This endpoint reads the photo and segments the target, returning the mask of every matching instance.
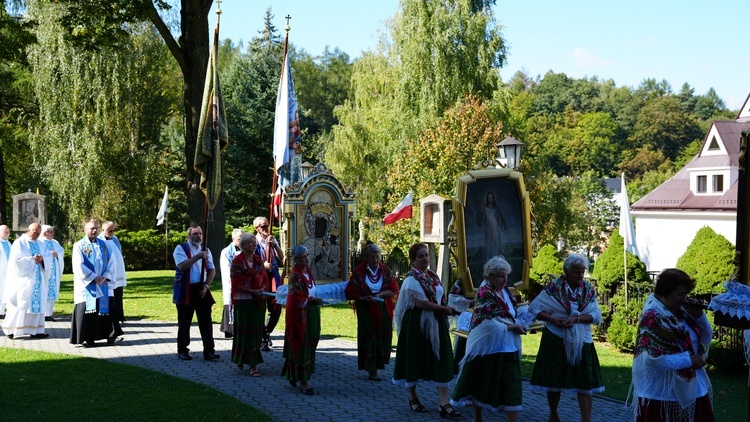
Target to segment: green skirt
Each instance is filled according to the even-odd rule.
[[[293,358],[292,354],[288,348],[288,341],[285,340],[283,355],[285,361],[283,366],[281,375],[286,377],[291,382],[306,381],[310,380],[312,375],[315,371],[315,355],[320,336],[321,328],[320,309],[320,305],[308,303],[305,309],[306,315],[306,322],[305,343],[297,355],[298,361]]]
[[[522,411],[522,385],[520,357],[518,352],[505,352],[476,357],[465,363],[452,394],[451,403],[458,406],[464,406],[471,401],[476,406],[489,409],[494,412],[501,411]]]
[[[432,381],[439,387],[446,387],[454,378],[454,365],[453,354],[447,319],[444,315],[434,315],[438,322],[439,344],[439,358],[435,356],[431,344],[421,331],[420,323],[422,311],[416,307],[406,311],[402,320],[394,366],[393,379],[394,384],[412,387],[423,381]]]
[[[251,299],[245,300],[236,300],[234,307],[234,332],[232,348],[231,361],[236,364],[246,364],[253,366],[264,362],[260,350],[261,343],[265,330],[264,321],[266,305],[264,300],[259,307],[255,300]]]
[[[563,339],[557,336],[545,327],[543,331],[539,349],[533,370],[530,385],[531,390],[543,392],[549,391],[558,392],[572,392],[582,394],[598,393],[604,391],[604,387],[601,370],[597,354],[593,343],[583,343],[581,362],[575,366],[568,363],[564,347]]]
[[[458,376],[460,369],[460,362],[464,357],[466,348],[467,340],[466,338],[459,336],[455,336],[454,351],[454,374]]]
[[[371,304],[364,302],[358,302],[357,307],[357,313],[358,329],[357,338],[358,360],[358,369],[372,373],[384,369],[385,365],[389,363],[392,345],[392,324],[384,303],[380,303],[376,304],[380,317],[380,322],[374,321],[369,312]]]

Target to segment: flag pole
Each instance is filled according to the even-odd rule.
[[[624,264],[624,272],[625,294],[625,306],[627,310],[628,300],[628,291],[627,270],[627,251],[624,244],[623,250]]]
[[[271,203],[269,209],[269,226],[270,234],[272,237],[272,229],[274,225],[275,216],[274,215],[274,209],[276,201],[278,177],[276,162],[274,160],[274,168],[272,180],[271,199]],[[282,61],[281,77],[283,77],[285,71],[287,52],[288,54],[288,37],[290,29],[289,22],[292,16],[288,15],[286,17],[287,23],[285,30],[285,38]],[[270,244],[266,243],[266,262],[271,262],[271,251]],[[281,224],[281,217],[279,217],[279,224]],[[283,191],[279,194],[283,195]]]
[[[169,249],[168,228],[168,210],[165,210],[165,265],[169,265],[168,257]]]

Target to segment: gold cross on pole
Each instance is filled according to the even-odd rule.
[[[221,10],[221,4],[222,0],[216,0],[217,6],[217,12],[216,10],[217,15],[220,15],[222,13]]]

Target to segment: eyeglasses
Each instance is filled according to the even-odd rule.
[[[270,227],[268,226],[270,225],[267,224],[259,226],[259,228],[267,229]]]

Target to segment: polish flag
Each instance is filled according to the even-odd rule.
[[[413,195],[410,191],[406,196],[391,213],[386,216],[383,220],[384,224],[387,225],[394,223],[399,220],[404,219],[412,219],[412,213]]]
[[[280,218],[280,209],[282,204],[283,194],[281,187],[282,186],[278,186],[273,199],[273,213],[275,218],[278,219]]]

